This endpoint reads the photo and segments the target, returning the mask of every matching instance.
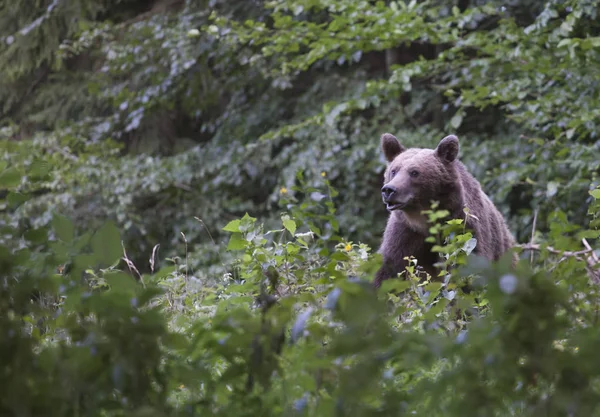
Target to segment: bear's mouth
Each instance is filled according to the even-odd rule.
[[[407,203],[401,203],[387,202],[386,205],[387,210],[391,212],[391,211],[400,210],[407,206]]]

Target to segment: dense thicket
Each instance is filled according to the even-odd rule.
[[[2,123],[14,164],[49,163],[58,168],[38,189],[26,189],[36,197],[10,211],[12,224],[47,224],[50,207],[62,211],[83,227],[99,219],[114,218],[126,234],[133,255],[144,258],[157,242],[167,256],[185,232],[190,245],[213,245],[194,217],[200,217],[215,236],[227,221],[247,211],[266,219],[279,211],[276,202],[282,186],[290,190],[299,168],[311,182],[326,174],[339,191],[340,225],[349,236],[374,245],[379,240],[386,214],[377,197],[384,163],[377,147],[380,134],[389,130],[409,145],[432,146],[443,134],[454,132],[462,139],[462,157],[509,219],[512,229],[522,242],[530,236],[534,209],[540,211],[538,231],[547,231],[547,214],[558,207],[575,223],[584,224],[587,189],[594,188],[598,169],[598,8],[595,1],[549,2],[524,1],[503,5],[492,2],[420,2],[316,1],[236,2],[202,1],[112,2],[56,0],[43,8],[2,4],[0,39]],[[204,251],[201,257],[208,265],[215,259]]]
[[[595,415],[598,396],[596,254],[591,247],[597,237],[600,105],[600,2],[595,0],[435,1],[294,0],[46,0],[0,0],[0,125],[1,245],[0,334],[4,334],[2,386],[12,387],[0,403],[0,413],[15,415],[89,415],[185,413],[287,415],[291,408],[314,415],[386,415],[410,412],[425,415]],[[384,161],[378,146],[381,133],[392,132],[408,146],[433,146],[450,132],[461,138],[461,158],[507,218],[516,238],[541,254],[524,253],[519,271],[512,276],[502,266],[472,265],[440,283],[395,282],[396,295],[386,295],[388,312],[354,276],[369,281],[378,258],[371,251],[379,242],[387,214],[379,198]],[[459,225],[448,224],[435,232],[449,264],[463,264],[472,247],[470,235]],[[471,279],[490,286],[465,295],[458,287]],[[296,317],[298,305],[313,308]]]

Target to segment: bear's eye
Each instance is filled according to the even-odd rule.
[[[417,170],[411,170],[409,173],[410,176],[413,177],[413,178],[418,177],[419,173]]]
[[[396,175],[397,171],[394,169],[393,168],[390,172],[390,176],[393,177]]]

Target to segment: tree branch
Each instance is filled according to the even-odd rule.
[[[567,257],[579,257],[594,251],[592,248],[586,248],[585,250],[577,251],[564,251],[556,249],[548,245],[545,249],[549,252],[557,255],[561,255]],[[538,244],[529,243],[527,244],[520,244],[516,246],[521,248],[525,250],[542,251],[544,248]]]
[[[566,251],[558,250],[550,246],[544,247],[548,252],[561,256],[560,262],[565,259],[571,257],[586,263],[586,270],[593,283],[600,284],[600,270],[598,270],[599,259],[595,254],[593,249],[589,244],[585,238],[582,241],[585,249],[580,251]],[[537,244],[530,243],[528,244],[515,245],[524,249],[525,250],[538,251],[542,251],[544,248]],[[584,257],[581,255],[588,255]]]

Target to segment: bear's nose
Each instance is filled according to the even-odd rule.
[[[381,188],[382,193],[382,196],[384,200],[389,200],[394,193],[398,190],[394,187],[390,185],[386,185]]]

